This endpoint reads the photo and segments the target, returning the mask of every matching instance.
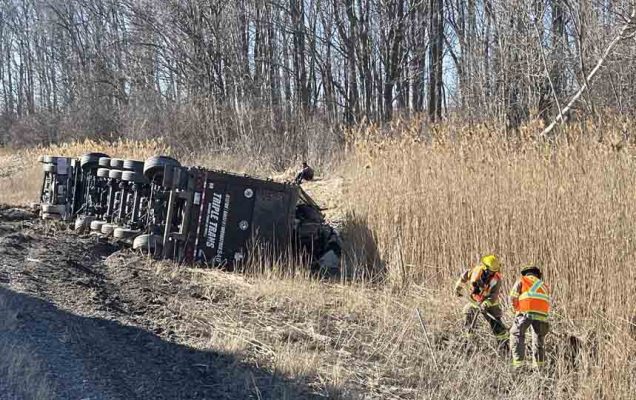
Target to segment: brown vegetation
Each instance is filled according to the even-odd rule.
[[[175,277],[184,273],[212,297],[230,287],[246,309],[235,315],[184,309],[183,319],[213,324],[219,332],[203,346],[234,352],[289,377],[314,379],[346,395],[365,394],[371,398],[631,398],[636,388],[634,383],[636,347],[634,331],[636,271],[632,268],[636,253],[634,220],[636,216],[636,148],[627,134],[635,129],[632,122],[613,118],[602,125],[580,123],[564,127],[556,141],[545,141],[534,138],[541,124],[529,125],[513,137],[494,127],[450,125],[427,129],[419,120],[397,121],[388,127],[366,126],[348,132],[346,151],[323,179],[305,186],[319,200],[329,205],[328,215],[340,224],[347,244],[343,280],[339,284],[315,282],[298,265],[274,265],[261,259],[241,277],[184,271],[166,264],[157,273]],[[468,346],[461,337],[461,301],[452,296],[450,288],[459,271],[475,262],[481,254],[493,251],[503,258],[506,290],[523,264],[534,262],[542,265],[555,298],[551,333],[548,338],[549,362],[546,371],[514,374],[508,360],[498,357],[492,347],[492,337],[483,329],[476,344]],[[109,149],[112,154],[141,156],[162,149],[160,144],[118,144]],[[31,197],[16,186],[8,186],[4,177],[1,202]],[[425,331],[419,324],[414,309],[421,309]],[[68,146],[72,154],[84,147]],[[510,312],[503,319],[510,323]]]

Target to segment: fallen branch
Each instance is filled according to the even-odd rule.
[[[420,312],[418,308],[415,308],[416,313],[421,327],[424,333],[424,336],[431,354],[431,357],[435,366],[436,370],[439,368],[435,357],[435,352],[433,347],[428,337],[428,334],[422,319],[421,316]]]
[[[592,71],[590,72],[585,81],[578,91],[570,101],[559,113],[552,123],[544,129],[540,136],[546,136],[551,133],[551,132],[559,122],[564,122],[564,115],[567,114],[574,104],[581,96],[586,89],[593,78],[604,63],[606,59],[613,50],[617,43],[626,37],[625,34],[636,17],[636,6],[634,6],[630,15],[627,21],[618,34],[609,44],[608,46]]]

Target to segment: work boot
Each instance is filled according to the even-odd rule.
[[[512,360],[512,364],[511,364],[514,371],[520,371],[520,370],[524,369],[525,365],[526,365],[524,360]]]

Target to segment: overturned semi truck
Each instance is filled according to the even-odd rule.
[[[160,258],[169,259],[184,263],[229,266],[244,262],[257,253],[278,257],[285,255],[305,257],[316,267],[327,273],[338,272],[341,255],[341,240],[338,233],[325,219],[319,207],[299,185],[279,182],[198,167],[182,166],[178,160],[164,156],[156,156],[143,161],[112,158],[103,153],[89,153],[77,158],[46,156],[40,158],[44,174],[39,202],[42,218],[72,222],[76,231],[108,237]]]

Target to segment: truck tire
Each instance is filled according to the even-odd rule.
[[[132,160],[127,159],[123,161],[123,169],[126,170],[131,171],[135,171],[141,173],[143,173],[144,167],[144,162],[140,161]]]
[[[121,180],[126,182],[139,183],[149,183],[148,181],[142,173],[135,171],[122,171],[122,175]]]
[[[90,223],[90,227],[91,231],[101,232],[101,229],[103,225],[107,223],[106,221],[98,220],[94,220]]]
[[[123,169],[124,164],[124,160],[123,159],[113,158],[110,161],[110,168],[112,169],[116,169],[120,170]]]
[[[140,250],[145,253],[154,254],[159,249],[161,249],[162,245],[161,237],[158,235],[147,234],[143,234],[136,237],[133,241],[133,250]]]
[[[116,227],[113,233],[114,238],[123,240],[130,239],[131,239],[139,235],[140,231],[136,230],[128,229],[129,228]]]
[[[42,204],[41,208],[43,213],[56,214],[62,215],[66,212],[66,208],[64,205],[60,205]]]
[[[109,178],[112,179],[121,180],[122,176],[122,171],[120,170],[111,169],[110,171],[109,169]]]
[[[76,220],[74,226],[75,230],[79,233],[84,233],[90,230],[90,225],[92,221],[94,221],[95,217],[91,216],[79,216]]]
[[[99,168],[96,173],[96,176],[99,177],[104,178],[108,178],[110,170],[106,168]]]
[[[42,219],[47,220],[55,220],[59,221],[62,220],[62,216],[59,214],[51,213],[47,213],[43,212],[42,215]]]
[[[43,164],[43,171],[47,173],[56,173],[57,167],[56,169],[56,165],[46,163],[48,164]]]
[[[87,153],[81,156],[80,159],[80,165],[82,169],[86,169],[93,168],[97,166],[98,166],[99,159],[103,157],[110,157],[106,154],[102,153],[94,153],[90,152],[92,153]]]
[[[108,237],[112,235],[114,231],[118,226],[113,224],[107,223],[106,223],[101,226],[101,232],[104,236]]]
[[[164,168],[167,166],[174,166],[178,167],[182,165],[176,160],[170,157],[164,156],[153,156],[145,161],[144,164],[143,174],[149,179],[152,179],[155,175],[159,173],[163,173]]]
[[[98,161],[98,166],[102,168],[105,168],[110,169],[110,164],[111,158],[109,157],[100,157]]]

